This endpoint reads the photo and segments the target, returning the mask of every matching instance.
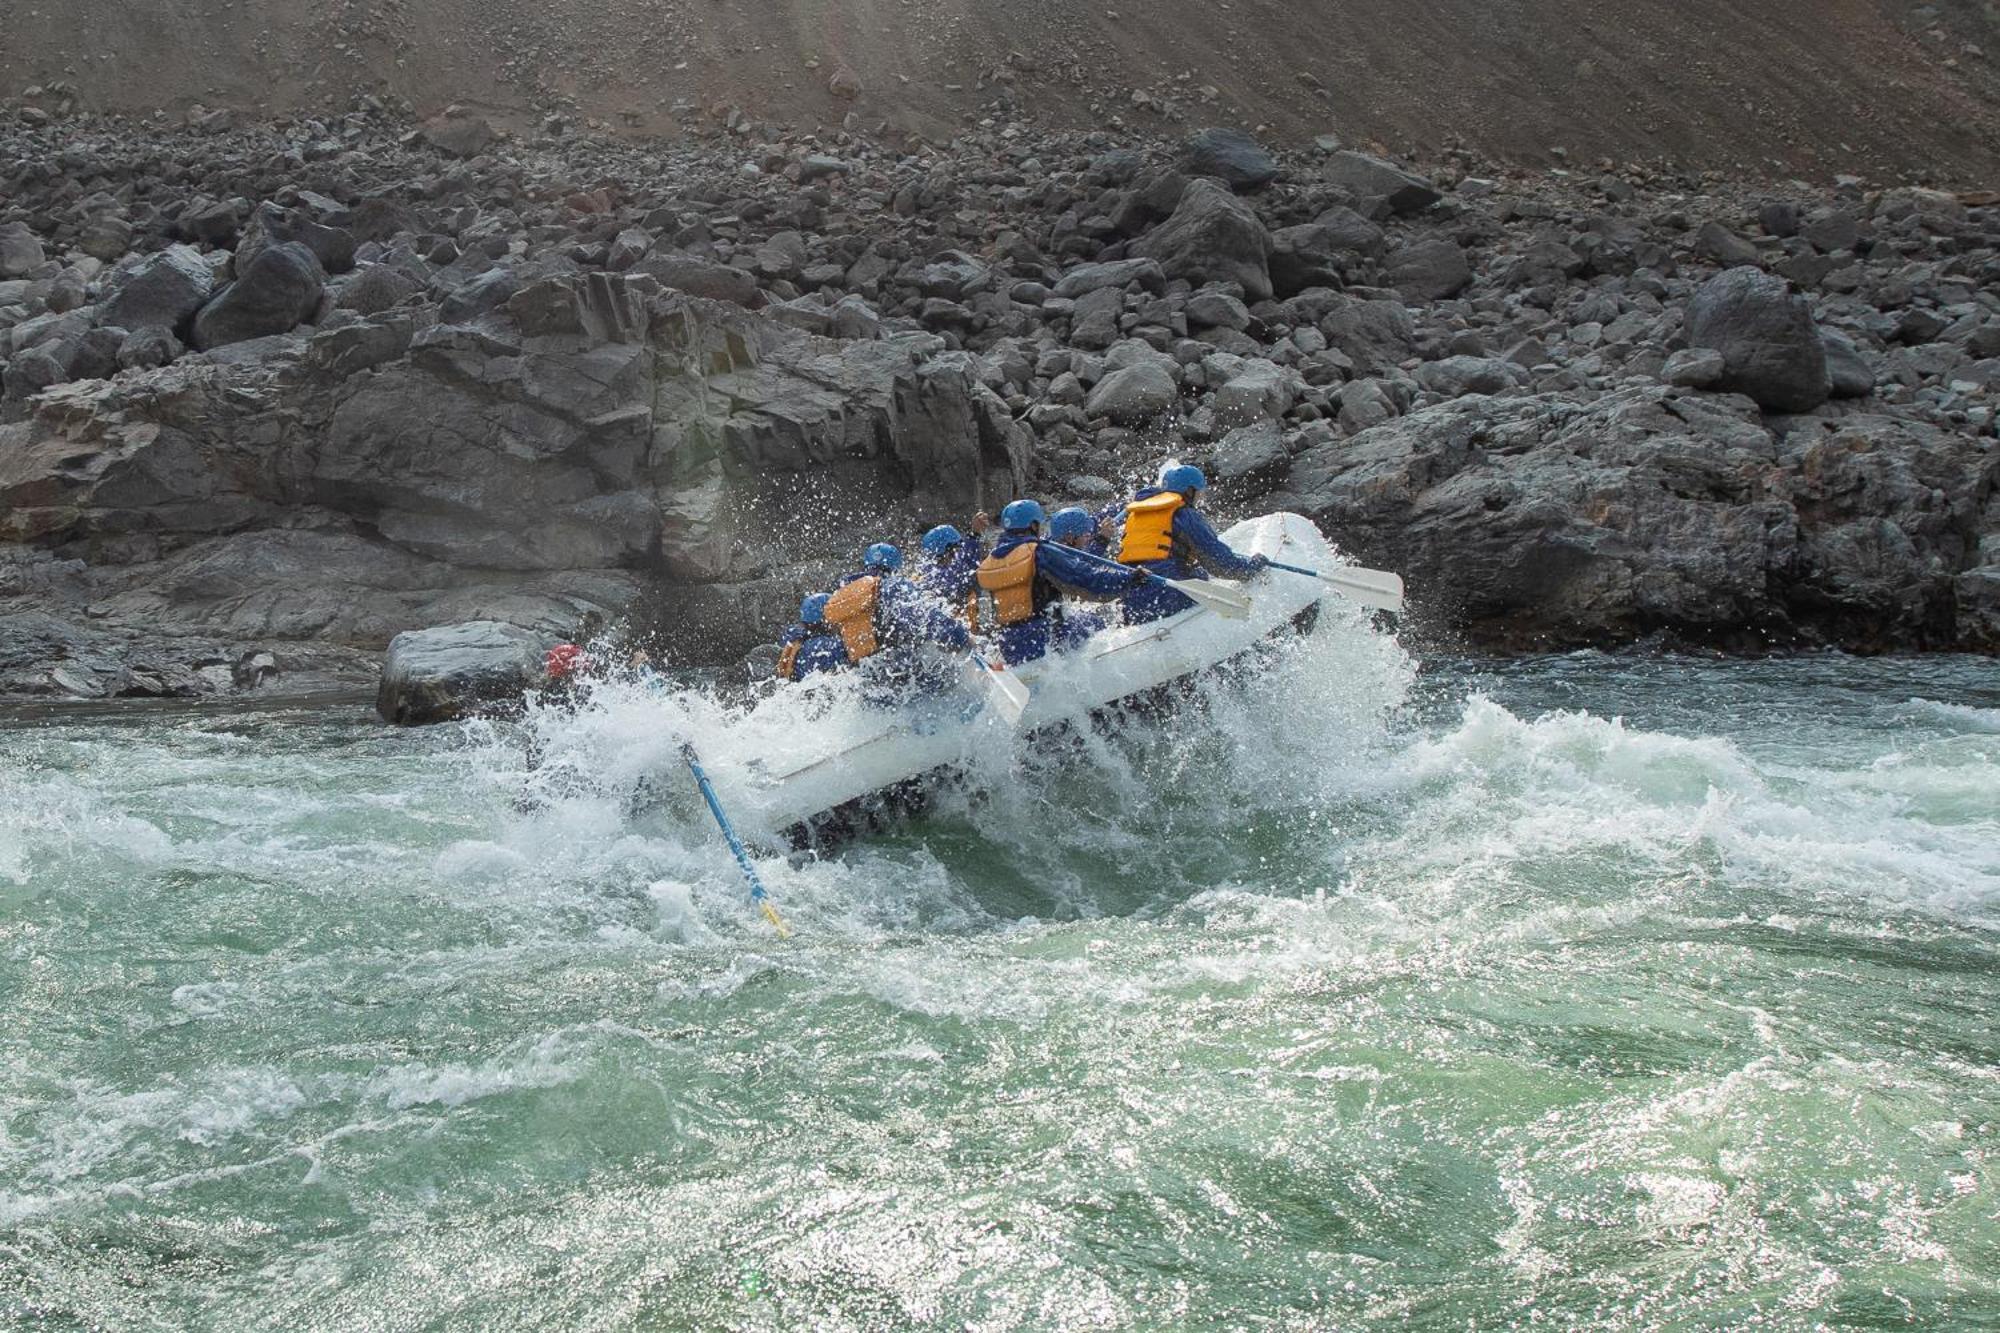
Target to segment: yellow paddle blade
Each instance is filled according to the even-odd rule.
[[[779,915],[774,905],[766,901],[761,905],[763,914],[774,927],[781,938],[786,939],[790,938],[791,932]]]

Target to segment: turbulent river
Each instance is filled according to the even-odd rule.
[[[1136,721],[980,759],[987,796],[951,795],[917,825],[821,859],[758,858],[795,937],[774,938],[673,759],[672,733],[698,733],[721,777],[740,761],[711,700],[614,690],[584,715],[398,733],[354,703],[17,713],[0,721],[0,1326],[137,1329],[1123,1329],[1996,1327],[2000,1317],[2000,675],[1991,661],[1803,659],[1755,663],[1596,656],[1414,662],[1387,639],[1322,634],[1247,682],[1213,684],[1171,724]],[[590,777],[522,814],[523,729],[549,764]]]

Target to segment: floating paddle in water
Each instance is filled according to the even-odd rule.
[[[1030,700],[1029,687],[1002,664],[989,660],[977,651],[968,654],[968,661],[975,670],[988,703],[1011,726],[1019,722]]]
[[[1251,600],[1248,595],[1233,588],[1220,586],[1205,580],[1175,580],[1075,548],[1071,548],[1071,553],[1099,564],[1142,574],[1147,582],[1176,590],[1197,604],[1227,619],[1245,619],[1249,615]]]
[[[782,938],[789,938],[790,932],[778,913],[750,860],[746,850],[723,809],[716,793],[702,766],[691,742],[684,742],[681,748],[682,756],[699,787],[709,808],[750,886],[752,899]]]
[[[1315,578],[1337,589],[1352,600],[1364,605],[1400,614],[1404,607],[1403,580],[1396,573],[1353,567],[1342,567],[1328,572],[1272,561],[1268,567]]]

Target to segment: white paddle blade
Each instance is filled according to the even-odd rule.
[[[981,691],[988,705],[1011,727],[1019,722],[1031,698],[1029,690],[1025,683],[1003,666],[992,663],[976,653],[969,657],[970,669],[977,675]]]
[[[1338,589],[1349,598],[1363,605],[1396,613],[1404,609],[1404,588],[1402,578],[1393,572],[1351,567],[1344,567],[1317,575],[1322,581]]]
[[[1169,585],[1198,604],[1227,619],[1246,619],[1252,606],[1250,597],[1237,590],[1220,587],[1205,581],[1168,580]]]

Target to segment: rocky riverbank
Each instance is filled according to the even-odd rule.
[[[464,114],[415,125],[366,107],[339,118],[159,128],[84,118],[0,130],[0,639],[11,640],[0,690],[89,694],[236,689],[286,670],[368,659],[402,630],[484,620],[554,638],[588,615],[626,620],[675,663],[724,662],[770,638],[796,598],[877,535],[899,536],[1021,493],[1100,501],[1172,455],[1209,467],[1222,509],[1306,511],[1364,562],[1405,572],[1421,630],[1516,648],[1663,641],[1756,650],[1828,644],[1858,649],[2000,649],[2000,199],[1843,179],[1823,189],[1584,164],[1554,172],[1504,174],[1466,156],[1417,167],[1325,142],[1279,154],[1231,131],[1152,140],[988,124],[943,146],[734,123],[706,137],[643,144],[579,137],[557,122],[515,137]]]

